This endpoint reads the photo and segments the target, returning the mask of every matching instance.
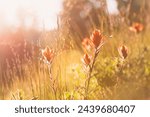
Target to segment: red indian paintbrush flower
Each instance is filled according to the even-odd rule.
[[[144,27],[143,24],[139,23],[133,23],[133,24],[130,28],[129,26],[129,30],[133,32],[138,33],[142,31],[143,31]]]
[[[47,60],[49,62],[51,62],[54,56],[54,51],[47,46],[46,48],[42,50],[42,55],[46,61]]]
[[[82,61],[85,65],[89,66],[87,65],[90,65],[91,61],[91,59],[89,55],[87,54],[86,53],[82,59]]]
[[[118,49],[118,51],[121,57],[124,59],[128,56],[128,48],[127,47],[123,45],[124,46],[120,46]]]
[[[82,44],[85,49],[90,50],[91,48],[91,44],[92,46],[91,41],[89,38],[85,38],[84,40],[83,38]]]
[[[96,49],[102,44],[103,40],[103,36],[100,31],[101,30],[96,30],[92,33],[91,40]]]

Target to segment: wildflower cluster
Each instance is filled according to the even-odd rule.
[[[93,61],[94,63],[93,58],[94,60],[97,56],[99,52],[101,47],[104,43],[104,37],[100,31],[101,30],[97,30],[93,31],[93,32],[91,36],[89,40],[89,38],[85,38],[82,42],[83,48],[84,46],[85,53],[83,59],[82,57],[82,62],[83,62],[85,66],[90,66],[90,63],[91,65]]]
[[[100,31],[101,30],[97,30],[93,31],[93,32],[91,36],[89,40],[89,38],[85,38],[82,43],[82,44],[84,48],[84,50],[86,50],[84,55],[82,59],[83,65],[84,63],[85,68],[90,68],[85,70],[87,70],[87,78],[85,82],[85,90],[84,99],[88,99],[89,91],[89,87],[91,78],[92,78],[91,76],[94,66],[96,59],[100,51],[100,49],[104,43],[104,37]]]

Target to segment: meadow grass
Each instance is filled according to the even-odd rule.
[[[127,29],[122,30],[118,31],[112,33],[113,37],[112,38],[106,37],[106,41],[99,54],[96,61],[92,75],[91,82],[89,88],[89,99],[150,99],[150,64],[149,60],[150,56],[150,35],[148,30],[142,32],[138,34],[131,32]],[[62,50],[61,52],[57,52],[55,56],[51,66],[53,82],[50,78],[48,66],[43,61],[39,59],[35,61],[29,60],[20,66],[23,72],[19,75],[13,70],[7,71],[7,76],[5,80],[5,84],[1,82],[5,79],[0,79],[1,84],[0,89],[0,99],[38,99],[43,100],[50,99],[57,99],[61,100],[66,99],[84,99],[84,92],[85,88],[84,86],[86,78],[86,74],[83,68],[83,63],[82,65],[81,59],[84,53],[82,49],[72,48],[70,49]],[[120,57],[118,53],[118,47],[123,44],[126,45],[129,50],[128,56],[123,63],[120,63]],[[4,69],[0,68],[1,75]],[[81,45],[80,41],[78,44]],[[74,39],[77,37],[73,37]]]

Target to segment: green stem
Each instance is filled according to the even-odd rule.
[[[95,50],[94,57],[91,65],[88,73],[87,79],[85,83],[85,95],[84,99],[87,100],[88,99],[89,91],[90,82],[92,77],[91,76],[94,66],[96,59],[96,58],[98,54],[97,50]]]

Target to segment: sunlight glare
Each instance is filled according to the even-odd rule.
[[[27,27],[31,25],[33,21],[33,18],[35,15],[36,21],[39,23],[37,24],[39,28],[43,28],[43,24],[44,26],[44,28],[49,29],[56,27],[56,19],[58,14],[61,9],[61,0],[0,0],[0,26],[15,26],[15,27],[19,26],[22,21],[19,20],[23,20],[20,18],[24,18],[25,22],[25,26],[27,26]]]

